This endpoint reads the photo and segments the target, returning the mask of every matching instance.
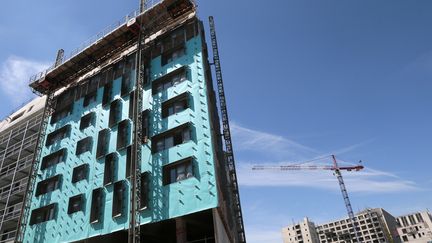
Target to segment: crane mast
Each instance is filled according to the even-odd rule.
[[[355,236],[354,242],[360,243],[360,237],[355,216],[353,211],[346,187],[342,175],[341,170],[352,171],[359,171],[365,168],[361,165],[353,166],[346,166],[340,167],[337,162],[335,155],[331,155],[332,160],[334,165],[330,166],[304,165],[299,164],[295,165],[290,165],[268,166],[263,166],[259,165],[253,166],[252,170],[279,170],[283,171],[290,170],[329,170],[334,171],[334,175],[335,175],[338,181],[344,201],[346,209],[348,213],[349,218],[352,223]]]

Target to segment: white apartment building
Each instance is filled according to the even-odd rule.
[[[398,224],[398,228],[397,230],[399,235],[402,242],[417,243],[432,243],[432,216],[430,212],[426,211],[422,212],[417,212],[410,214],[397,217],[396,220]]]
[[[317,233],[315,229],[315,224],[312,222],[306,217],[303,221],[297,224],[283,228],[282,230],[283,242],[286,243],[319,243],[319,241]]]

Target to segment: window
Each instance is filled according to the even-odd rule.
[[[184,45],[181,45],[177,47],[172,49],[172,50],[162,53],[161,64],[163,66],[167,64],[184,55],[185,55],[185,49],[186,49]]]
[[[165,118],[169,116],[180,112],[188,108],[189,108],[189,97],[188,93],[184,93],[180,95],[173,98],[162,103],[162,118]]]
[[[88,164],[84,164],[74,168],[73,170],[72,179],[72,183],[75,183],[79,181],[87,179],[88,175],[88,168],[89,168]]]
[[[90,151],[91,151],[92,145],[92,137],[89,136],[77,142],[76,153],[76,155],[79,155],[85,152]]]
[[[57,204],[55,203],[36,209],[34,209],[31,214],[30,223],[30,225],[38,224],[50,220],[54,219],[55,215],[56,207],[57,209]]]
[[[115,80],[121,77],[123,73],[124,69],[124,61],[122,60],[114,64],[113,70],[114,72],[114,77],[113,79]]]
[[[114,182],[114,174],[115,168],[116,154],[114,153],[110,153],[112,154],[108,154],[105,159],[104,176],[104,185],[106,186]]]
[[[52,115],[51,120],[51,124],[53,124],[64,118],[68,116],[72,113],[73,109],[73,103],[61,109],[55,111]]]
[[[164,166],[163,171],[163,177],[164,185],[167,185],[173,183],[193,177],[193,170],[192,161],[193,161],[191,157],[188,158],[171,164],[169,164]]]
[[[110,136],[110,129],[107,128],[100,131],[99,130],[98,137],[98,141],[97,145],[96,158],[99,158],[107,154],[109,144]]]
[[[55,165],[61,162],[65,162],[66,160],[66,154],[67,150],[64,148],[46,156],[42,159],[41,166],[41,170],[47,169],[47,168]]]
[[[171,148],[171,147],[185,143],[191,140],[191,131],[189,123],[187,123],[173,129],[157,135],[152,138],[152,151],[153,153],[162,151],[163,150]]]
[[[104,106],[110,103],[112,98],[112,85],[111,81],[104,86],[103,96],[102,105]]]
[[[132,146],[128,146],[127,148],[126,155],[126,169],[125,174],[126,172],[126,178],[129,178],[130,177],[130,173],[132,157]]]
[[[10,122],[12,122],[16,120],[22,116],[25,112],[25,111],[22,112],[16,115],[11,118]],[[30,107],[29,111],[30,111],[33,106],[31,107]]]
[[[81,211],[83,208],[84,194],[82,194],[74,196],[69,199],[68,212],[68,214],[72,214],[76,212]]]
[[[109,127],[113,127],[115,125],[121,120],[121,116],[122,102],[118,99],[111,103],[110,109],[109,120]]]
[[[102,188],[98,188],[93,190],[92,195],[91,209],[90,216],[90,223],[98,223],[101,218],[101,214],[103,201],[103,190]]]
[[[67,125],[47,135],[46,144],[46,146],[49,146],[55,143],[56,142],[61,140],[69,135],[71,127],[70,125]]]
[[[146,110],[142,112],[141,117],[141,139],[142,143],[146,143],[148,142],[149,132],[149,125],[150,127],[149,120],[149,110]]]
[[[164,90],[168,89],[168,88],[173,86],[186,80],[187,78],[187,74],[185,65],[157,79],[152,82],[152,91],[153,95]]]
[[[119,217],[123,215],[123,206],[125,188],[124,181],[119,181],[114,183],[113,201],[112,216],[113,217]]]
[[[142,210],[146,209],[148,206],[149,185],[150,176],[150,172],[145,172],[141,174],[140,183],[140,204],[139,208]]]
[[[134,109],[133,105],[134,99],[135,91],[133,91],[130,93],[129,100],[129,117],[132,121],[133,119],[134,113]]]
[[[130,127],[129,120],[123,120],[123,121],[119,123],[118,127],[117,140],[117,150],[124,149],[130,142],[130,135],[129,137],[130,131]]]
[[[85,115],[81,118],[80,125],[80,130],[83,130],[91,125],[94,125],[95,119],[95,112],[92,112]]]
[[[97,90],[94,91],[88,94],[84,97],[83,106],[84,107],[86,107],[97,100]]]
[[[39,182],[37,185],[36,192],[36,196],[42,195],[53,191],[59,188],[61,179],[61,175],[57,175],[55,176]]]
[[[122,75],[121,92],[121,96],[123,96],[130,93],[131,92],[133,87],[132,86],[132,81],[130,72],[127,72]]]

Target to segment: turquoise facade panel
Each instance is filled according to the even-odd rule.
[[[97,89],[97,100],[86,107],[83,107],[83,98],[74,101],[72,114],[48,126],[46,135],[68,124],[72,125],[70,134],[65,138],[49,146],[43,147],[42,157],[64,148],[68,149],[65,161],[43,170],[39,170],[36,185],[41,181],[56,175],[63,175],[58,189],[42,195],[32,197],[31,211],[56,202],[54,219],[28,226],[25,233],[25,242],[67,242],[80,240],[128,228],[129,206],[129,183],[126,177],[126,149],[117,150],[116,146],[118,130],[118,125],[109,128],[108,125],[110,106],[102,106],[103,86]],[[151,83],[143,88],[143,110],[150,110],[150,137],[188,123],[192,129],[192,139],[187,142],[156,153],[152,152],[152,139],[142,146],[141,172],[150,172],[149,189],[149,206],[141,212],[141,223],[144,224],[172,218],[200,211],[218,206],[218,199],[215,170],[215,152],[209,107],[216,104],[209,104],[208,90],[205,69],[205,63],[202,45],[202,37],[199,35],[187,41],[185,54],[162,66],[160,56],[151,60],[151,81],[184,66],[187,70],[187,80],[152,95]],[[104,186],[104,178],[105,156],[96,160],[96,154],[99,131],[108,128],[110,132],[108,153],[115,153],[117,158],[114,171],[114,181],[125,181],[126,188],[123,199],[122,215],[118,217],[112,216],[113,198],[113,184]],[[189,157],[193,158],[193,177],[165,185],[163,181],[163,167]],[[162,103],[185,92],[189,94],[189,108],[165,118],[162,117]],[[113,81],[113,100],[119,100],[121,104],[121,120],[128,120],[130,125],[128,141],[132,138],[132,121],[129,117],[130,95],[120,96],[122,77]],[[102,213],[101,220],[96,223],[90,223],[90,215],[93,189],[103,188]],[[82,210],[68,215],[69,198],[83,193],[84,202]],[[87,179],[72,184],[73,168],[87,163],[89,167]],[[77,141],[91,136],[92,142],[91,150],[76,156]],[[94,124],[80,131],[80,118],[91,112],[95,113]],[[131,78],[135,80],[135,71],[131,70]]]

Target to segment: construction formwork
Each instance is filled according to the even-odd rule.
[[[44,102],[44,98],[37,98],[10,115],[0,122],[0,243],[13,242],[16,232],[18,220],[20,215],[24,196],[26,190],[30,169],[33,159],[33,154],[38,136],[39,127],[42,119],[42,110]]]

